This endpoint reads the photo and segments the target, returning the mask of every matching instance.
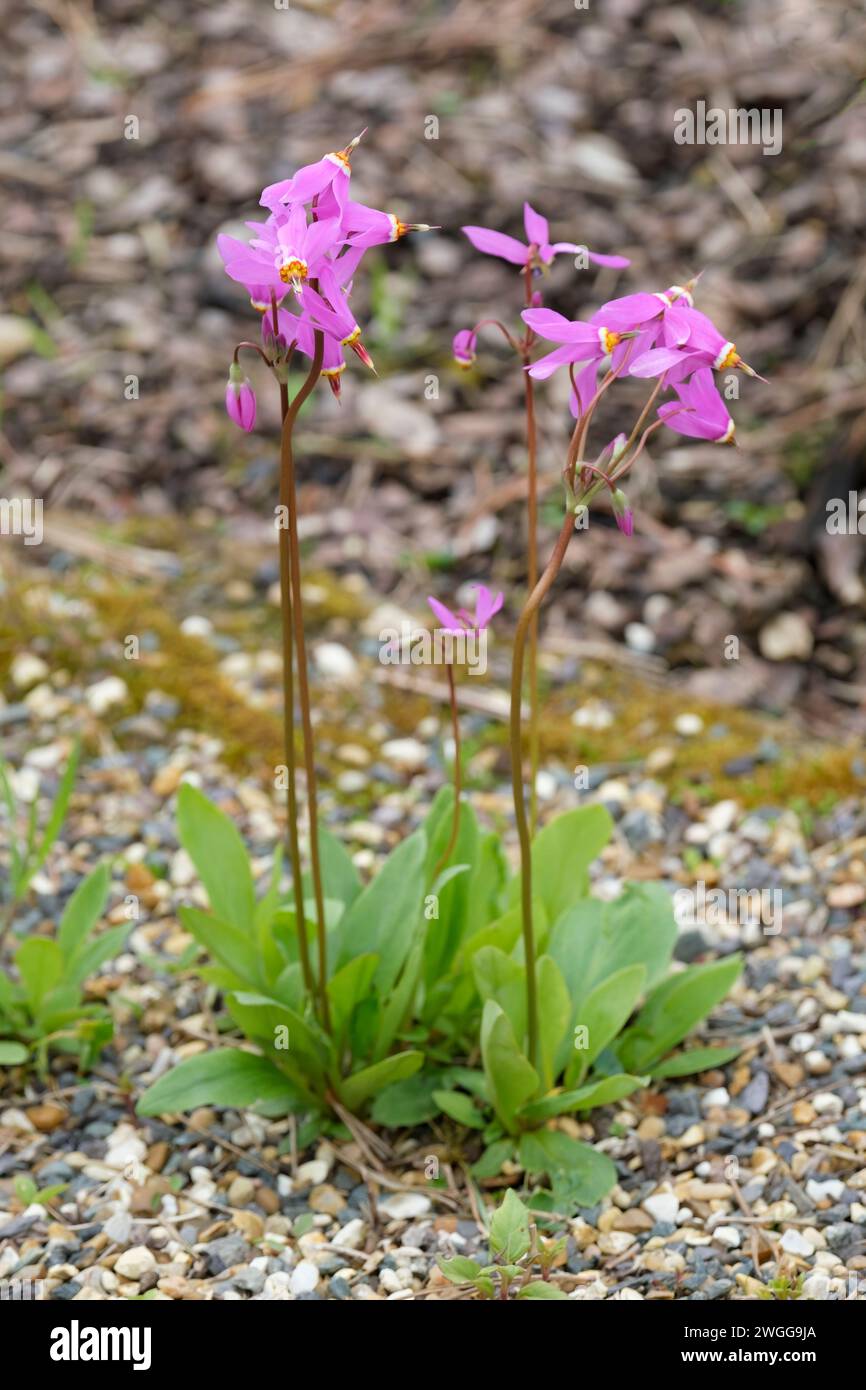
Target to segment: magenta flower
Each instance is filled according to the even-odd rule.
[[[563,252],[585,252],[589,260],[595,264],[617,268],[627,267],[631,263],[627,258],[590,252],[587,248],[570,242],[549,243],[549,222],[528,204],[524,202],[524,223],[526,243],[494,230],[472,225],[464,226],[462,230],[476,249],[485,254],[496,256],[521,267],[531,266],[536,271],[552,263],[556,254]]]
[[[453,339],[452,350],[454,359],[461,368],[468,368],[476,361],[477,331],[465,329],[458,332]]]
[[[442,630],[452,632],[473,631],[481,631],[485,629],[493,617],[503,607],[504,597],[502,591],[495,595],[485,586],[479,583],[475,586],[477,590],[475,617],[464,609],[459,609],[456,614],[434,597],[428,596],[428,603],[439,622]]]
[[[663,403],[658,409],[658,415],[669,427],[686,436],[725,444],[734,442],[735,426],[722,397],[714,384],[712,368],[702,367],[694,373],[688,381],[677,383],[674,388],[680,403],[672,401]]]
[[[567,319],[553,310],[541,308],[524,310],[521,315],[524,321],[539,337],[562,345],[532,364],[527,370],[532,377],[544,381],[561,365],[584,363],[595,363],[610,353],[622,340],[622,334],[606,322],[601,322],[602,310],[588,322]]]
[[[621,489],[617,488],[611,492],[611,502],[614,516],[617,526],[622,533],[628,537],[633,536],[634,524],[634,514],[628,503],[626,496]]]
[[[282,204],[304,204],[330,191],[338,207],[342,209],[347,202],[351,168],[351,155],[364,135],[363,131],[341,151],[329,153],[319,160],[298,170],[292,178],[279,181],[265,188],[261,197],[261,204],[273,210]]]
[[[342,347],[350,347],[367,367],[375,371],[372,359],[364,346],[360,343],[361,330],[349,310],[348,305],[339,292],[336,281],[332,274],[322,274],[322,281],[334,308],[317,292],[310,287],[305,287],[302,293],[301,300],[304,312],[314,326],[322,330]]]
[[[233,362],[230,367],[229,378],[226,386],[225,401],[227,413],[236,425],[248,432],[254,428],[256,413],[256,399],[252,386],[237,363]]]
[[[258,285],[278,289],[285,293],[285,287],[292,285],[298,294],[304,281],[318,276],[328,257],[344,243],[345,239],[336,218],[308,223],[305,208],[300,204],[293,207],[287,215],[280,213],[272,215],[260,228],[262,235],[254,238],[239,254],[232,254],[225,267],[229,276],[247,286]]]

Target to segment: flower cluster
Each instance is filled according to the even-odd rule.
[[[658,417],[682,435],[720,443],[732,443],[736,427],[713,380],[713,372],[737,368],[753,376],[757,375],[740,356],[734,343],[724,337],[707,316],[693,307],[693,281],[687,286],[674,286],[657,293],[636,293],[609,301],[587,320],[570,320],[550,309],[530,308],[521,317],[538,337],[559,345],[527,368],[535,379],[547,379],[562,365],[569,366],[573,384],[571,410],[576,419],[585,413],[597,389],[599,364],[608,356],[614,374],[658,379],[660,389],[672,388],[678,398],[658,406]]]
[[[254,235],[248,243],[227,235],[218,236],[218,248],[228,276],[245,287],[254,308],[262,314],[263,351],[270,365],[283,373],[295,349],[311,359],[315,358],[317,334],[323,339],[322,375],[327,378],[334,394],[339,396],[341,375],[345,368],[344,350],[349,347],[368,368],[375,370],[349,305],[353,278],[367,248],[395,241],[411,230],[430,230],[425,224],[404,224],[393,214],[373,209],[350,199],[351,156],[364,131],[346,147],[298,170],[293,176],[264,188],[260,201],[268,214],[264,221],[246,223]],[[246,431],[255,423],[255,397],[250,384],[237,366],[237,352],[226,390],[226,406],[231,419]]]

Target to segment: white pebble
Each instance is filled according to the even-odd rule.
[[[388,740],[382,747],[383,758],[401,770],[408,772],[417,772],[426,767],[429,756],[429,749],[423,744],[412,738]]]
[[[351,652],[341,644],[334,642],[323,642],[316,645],[313,653],[316,667],[323,677],[337,681],[350,681],[356,679],[358,671],[358,664]]]
[[[384,1211],[387,1216],[396,1220],[409,1220],[424,1216],[430,1212],[432,1204],[429,1198],[421,1193],[395,1193],[378,1203],[380,1211]]]
[[[714,1107],[727,1107],[730,1103],[730,1095],[726,1088],[722,1087],[718,1087],[710,1090],[705,1093],[702,1098],[702,1108],[707,1109]]]
[[[45,679],[49,674],[50,667],[43,659],[34,653],[23,652],[16,655],[12,662],[10,669],[10,675],[12,682],[17,689],[24,690]]]
[[[819,1092],[812,1097],[812,1105],[817,1113],[823,1115],[840,1115],[844,1108],[843,1100],[833,1092]]]
[[[806,1184],[806,1192],[814,1201],[819,1202],[825,1199],[836,1201],[841,1197],[845,1189],[845,1185],[841,1180],[831,1178],[826,1180],[809,1179]]]
[[[156,1260],[151,1250],[144,1246],[135,1246],[121,1253],[114,1267],[115,1271],[120,1277],[134,1281],[138,1281],[147,1273],[156,1268]]]
[[[714,1239],[719,1241],[725,1246],[730,1249],[735,1249],[739,1247],[741,1243],[741,1233],[735,1226],[717,1226],[712,1233]]]
[[[310,1261],[305,1259],[300,1262],[292,1272],[290,1280],[290,1290],[295,1295],[313,1291],[319,1283],[320,1276],[318,1268]]]
[[[92,684],[85,692],[85,700],[91,712],[98,716],[104,715],[112,708],[123,704],[128,698],[128,692],[126,684],[119,677],[111,676]]]
[[[191,615],[183,620],[180,625],[180,630],[186,635],[204,639],[208,639],[213,633],[213,625],[209,619],[203,616]]]
[[[645,1199],[641,1205],[653,1218],[656,1223],[672,1223],[676,1221],[679,1210],[679,1201],[673,1192],[660,1192]]]
[[[694,737],[703,732],[704,723],[699,715],[692,713],[682,713],[674,720],[674,729],[681,737]]]
[[[781,1248],[787,1253],[810,1258],[814,1253],[814,1245],[794,1228],[790,1228],[785,1231],[780,1242]]]

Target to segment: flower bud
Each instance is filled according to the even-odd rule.
[[[230,369],[225,396],[226,409],[229,416],[240,428],[248,432],[254,428],[256,413],[256,398],[250,382],[244,375],[238,363],[233,362]]]
[[[624,493],[618,488],[611,493],[611,501],[616,523],[621,532],[627,536],[632,536],[634,527],[634,516]]]
[[[454,360],[461,368],[469,368],[476,359],[475,347],[476,343],[476,333],[472,330],[461,330],[454,336],[452,348]]]

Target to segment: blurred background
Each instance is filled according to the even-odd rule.
[[[731,705],[717,775],[739,782],[771,775],[775,741],[735,722],[747,709],[769,712],[802,753],[796,791],[810,797],[863,786],[856,753],[866,720],[866,514],[843,534],[827,533],[827,501],[866,495],[865,10],[844,0],[708,0],[683,6],[650,0],[434,0],[409,6],[386,0],[227,0],[36,1],[4,20],[3,149],[0,496],[44,498],[44,545],[1,537],[5,616],[0,622],[0,670],[8,731],[17,729],[28,683],[11,676],[23,644],[53,668],[123,674],[135,718],[169,679],[164,665],[200,673],[200,661],[219,662],[273,638],[278,398],[261,376],[257,430],[241,436],[221,404],[234,343],[258,335],[258,318],[221,268],[214,237],[257,215],[259,189],[369,128],[352,162],[355,198],[442,229],[368,254],[353,303],[380,375],[350,364],[339,404],[323,386],[299,422],[303,520],[313,629],[347,652],[372,654],[385,615],[421,616],[428,590],[447,598],[473,578],[507,588],[513,616],[524,574],[522,382],[496,336],[482,337],[476,367],[463,374],[451,362],[451,336],[489,312],[516,324],[523,293],[514,267],[475,253],[458,229],[473,222],[521,236],[524,198],[549,218],[554,236],[632,258],[629,271],[578,271],[564,255],[544,282],[545,302],[572,317],[633,289],[658,290],[702,272],[697,300],[769,384],[744,378],[735,402],[738,451],[658,435],[630,487],[637,533],[627,541],[602,510],[576,542],[546,622],[551,754],[592,757],[590,718],[574,733],[572,686],[611,706],[628,738],[641,745],[659,708],[694,714],[711,731],[716,706]],[[675,112],[698,104],[763,109],[782,113],[782,146],[677,144]],[[567,382],[556,380],[538,389],[542,471],[552,479],[543,510],[545,550],[562,514],[557,478],[568,439]],[[635,416],[645,394],[635,382],[599,412],[598,447]],[[144,632],[167,657],[161,670],[124,670],[119,647],[128,632]],[[208,729],[216,696],[197,678],[175,693],[186,721]],[[232,704],[219,735],[255,743],[254,721]],[[827,744],[849,749],[841,761],[819,751]],[[569,731],[557,745],[557,709]]]

